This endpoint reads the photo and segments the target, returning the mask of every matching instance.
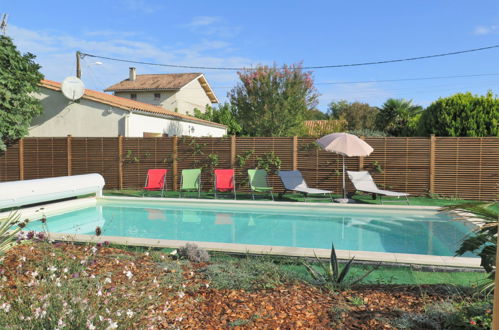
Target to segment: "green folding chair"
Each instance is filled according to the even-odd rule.
[[[181,179],[179,193],[179,198],[183,197],[182,196],[182,192],[189,191],[197,191],[198,193],[198,198],[200,198],[200,192],[201,186],[200,182],[201,174],[201,169],[184,169],[181,173]]]
[[[273,192],[273,188],[269,186],[267,174],[266,170],[260,169],[248,169],[249,183],[251,190],[252,199],[255,200],[254,194],[255,192],[264,193],[270,193],[273,202],[274,201]]]

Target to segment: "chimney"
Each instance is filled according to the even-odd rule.
[[[136,68],[134,67],[130,67],[129,70],[129,81],[135,81],[136,79]]]

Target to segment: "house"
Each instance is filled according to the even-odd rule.
[[[167,110],[162,107],[132,100],[92,90],[86,89],[82,98],[76,101],[71,101],[62,94],[60,83],[48,80],[41,80],[39,92],[35,95],[41,102],[43,109],[43,114],[34,119],[29,130],[29,136],[38,137],[60,137],[70,135],[77,137],[115,137],[119,135],[127,137],[162,136],[205,136],[220,137],[227,134],[227,126]]]
[[[117,96],[155,105],[183,114],[194,115],[194,108],[204,112],[207,105],[218,103],[218,99],[202,73],[157,74],[136,74],[136,69],[132,67],[129,73],[129,78],[124,80],[105,89],[104,92],[112,92]]]

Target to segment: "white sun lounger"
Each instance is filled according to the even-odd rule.
[[[404,196],[408,205],[409,201],[407,197],[410,194],[386,190],[382,190],[378,188],[369,172],[365,171],[347,171],[349,178],[357,191],[360,191],[374,194],[379,196],[381,204],[383,204],[382,197],[383,196],[395,197],[399,198]]]
[[[331,195],[332,191],[325,190],[313,188],[308,187],[308,186],[302,175],[300,171],[296,170],[292,171],[279,171],[278,174],[283,184],[285,189],[284,194],[287,191],[296,191],[304,194],[306,199],[309,194],[320,194],[329,195],[329,199],[330,197],[333,202]]]

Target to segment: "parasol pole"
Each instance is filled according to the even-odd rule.
[[[345,157],[346,156],[342,155],[343,161],[343,196],[344,200],[346,198],[345,189]]]

